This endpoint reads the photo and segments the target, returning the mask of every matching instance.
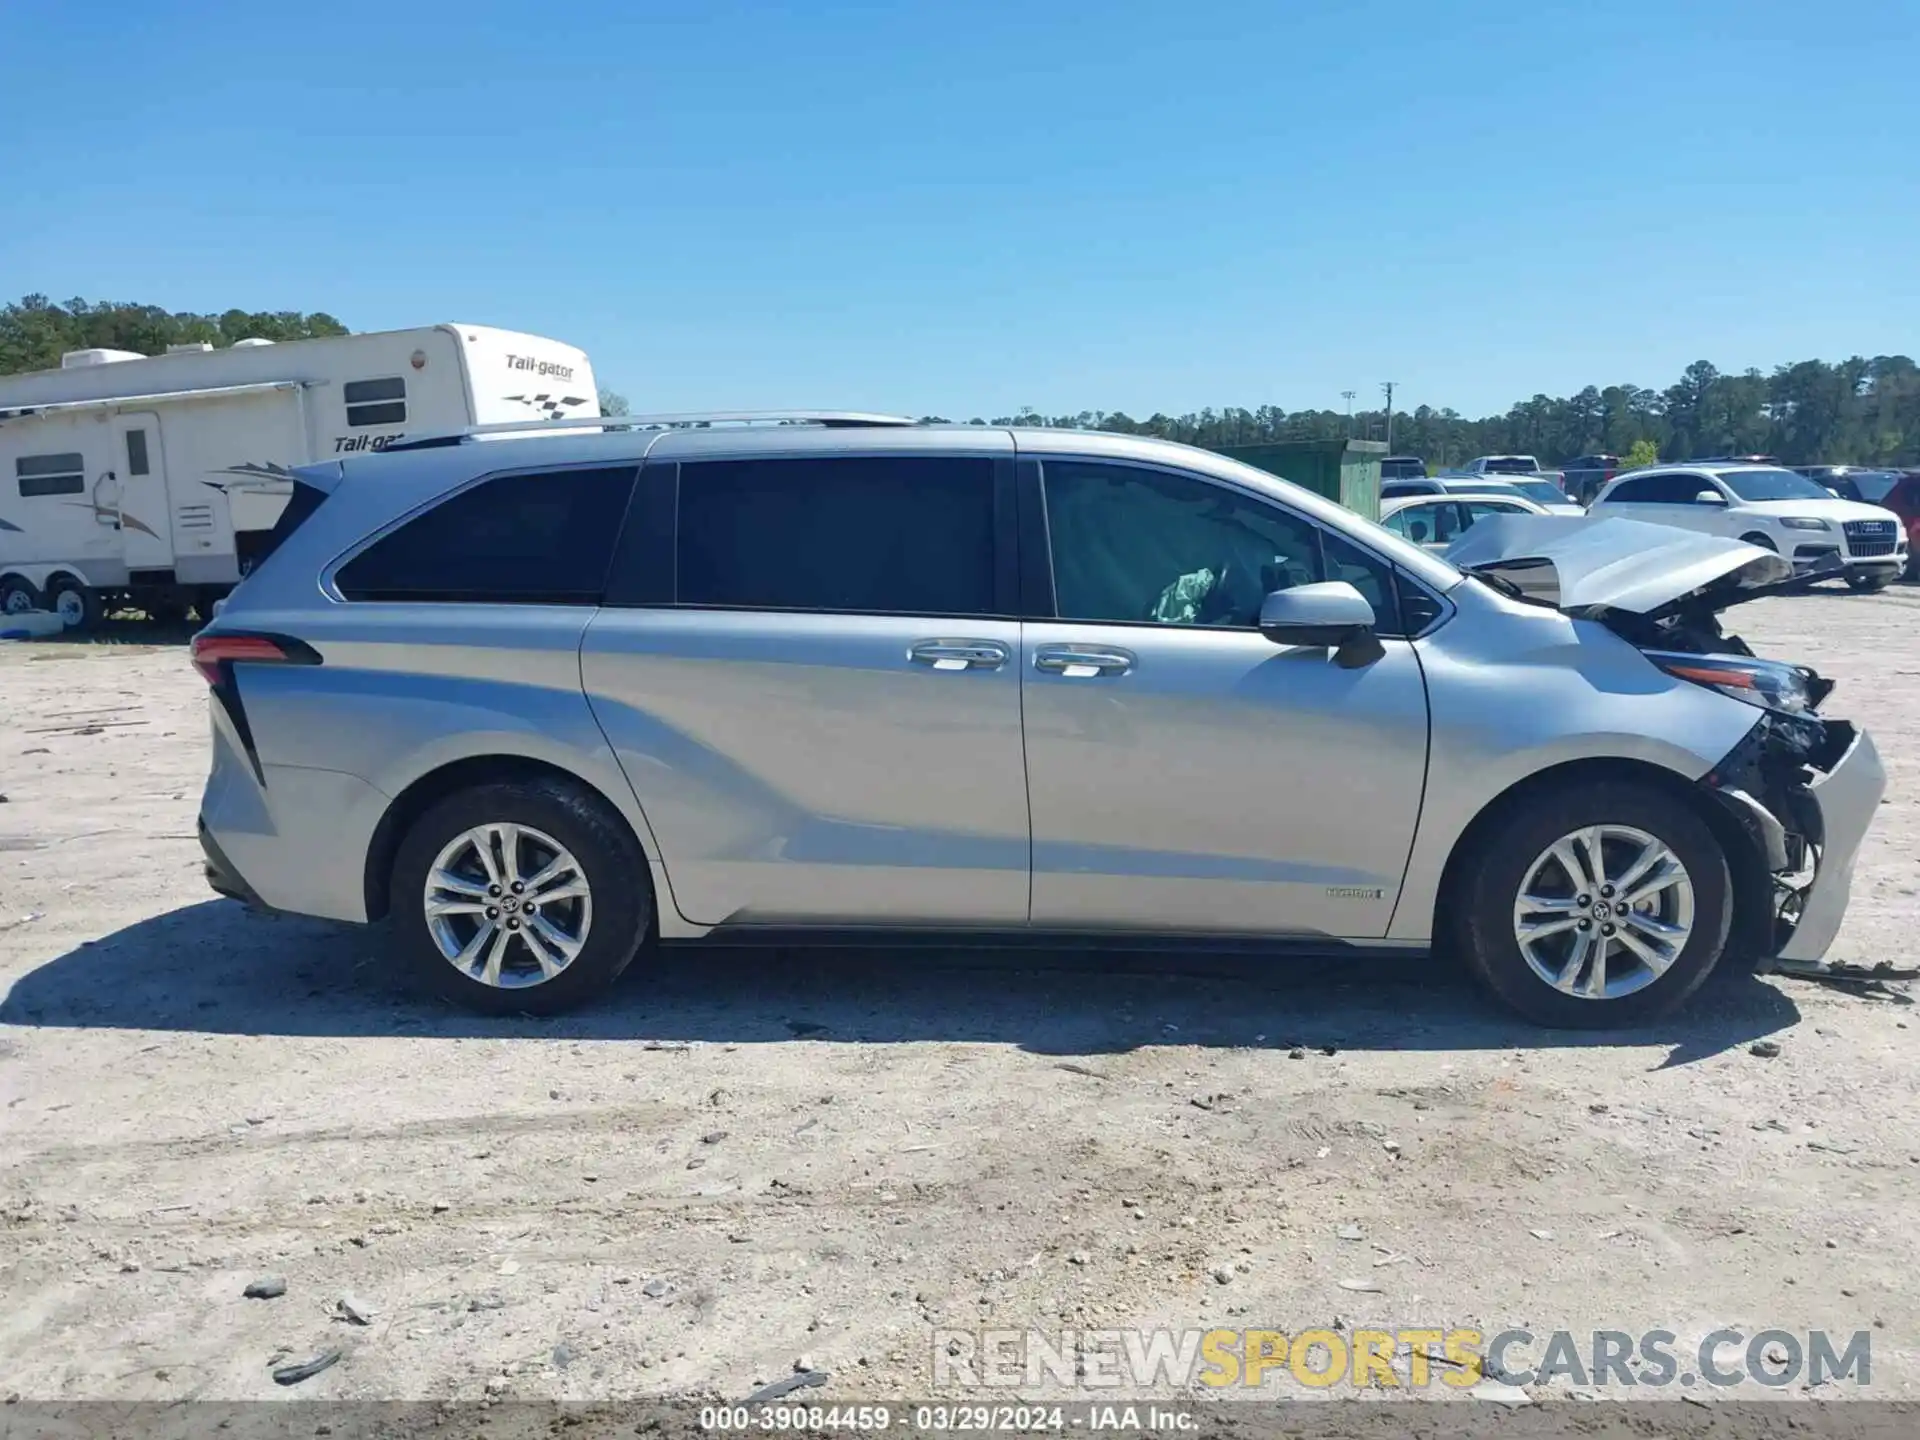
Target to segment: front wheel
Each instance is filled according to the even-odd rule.
[[[1891,582],[1893,576],[1890,572],[1885,574],[1865,575],[1850,575],[1845,578],[1849,588],[1857,593],[1873,594],[1885,590]]]
[[[607,802],[581,786],[555,778],[486,783],[440,800],[414,823],[402,843],[394,866],[390,902],[403,959],[426,988],[470,1008],[492,1013],[553,1013],[572,1007],[611,985],[633,959],[654,918],[649,868],[642,848]]]
[[[1731,878],[1724,853],[1707,824],[1683,803],[1655,788],[1624,781],[1563,787],[1521,800],[1493,829],[1453,896],[1462,951],[1479,980],[1510,1007],[1539,1024],[1563,1028],[1608,1028],[1641,1024],[1675,1010],[1705,980],[1726,949],[1732,916]]]

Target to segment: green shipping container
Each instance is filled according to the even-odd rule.
[[[1384,442],[1338,439],[1276,442],[1220,448],[1218,452],[1281,477],[1336,502],[1371,520],[1379,519],[1380,463],[1388,448]]]

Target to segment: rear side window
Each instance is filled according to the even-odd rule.
[[[407,417],[405,380],[401,376],[348,382],[343,387],[347,424],[354,428],[405,423]]]
[[[1657,483],[1661,477],[1648,476],[1627,479],[1617,482],[1613,488],[1605,497],[1605,503],[1650,503],[1655,500]]]
[[[355,557],[336,573],[335,586],[347,600],[393,602],[599,604],[612,551],[623,519],[636,471],[631,466],[500,476],[473,486],[403,524]]]
[[[679,467],[677,601],[684,605],[811,611],[969,616],[995,614],[995,471],[991,459],[861,456],[684,463]]]

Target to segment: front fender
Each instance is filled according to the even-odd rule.
[[[1579,761],[1609,761],[1650,766],[1689,782],[1700,779],[1755,727],[1761,712],[1736,700],[1667,675],[1603,625],[1520,603],[1476,590],[1454,598],[1463,614],[1417,645],[1427,678],[1431,718],[1428,783],[1406,875],[1387,939],[1429,942],[1447,859],[1474,820],[1515,786],[1537,775]]]

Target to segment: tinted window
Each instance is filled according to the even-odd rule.
[[[1567,497],[1559,487],[1548,481],[1515,481],[1513,486],[1522,494],[1544,505],[1565,503]]]
[[[24,497],[78,494],[85,490],[84,459],[80,452],[23,456],[16,459],[15,466],[19,494]]]
[[[1654,475],[1631,477],[1618,481],[1605,497],[1605,503],[1654,503],[1660,494],[1660,482],[1668,477]]]
[[[406,419],[405,382],[401,376],[348,382],[343,387],[347,423],[351,428],[404,423]]]
[[[142,429],[127,430],[125,437],[128,460],[128,471],[130,476],[144,476],[150,473],[146,431]]]
[[[479,483],[407,522],[347,563],[336,575],[337,589],[348,600],[582,604],[597,604],[635,473],[627,467],[506,476]]]
[[[994,614],[994,463],[987,459],[934,457],[843,457],[688,463],[679,468],[677,598],[680,604],[794,610],[965,616]]]
[[[1044,465],[1044,486],[1059,618],[1070,620],[1254,627],[1266,593],[1322,579],[1318,528],[1275,507],[1197,478],[1130,466],[1050,461]]]
[[[1495,457],[1486,461],[1484,468],[1486,472],[1492,474],[1525,474],[1537,471],[1538,465],[1529,457]]]

